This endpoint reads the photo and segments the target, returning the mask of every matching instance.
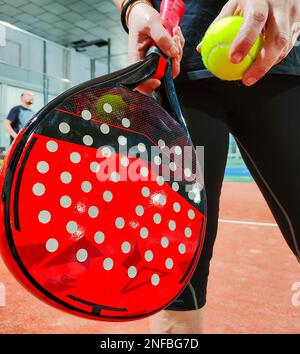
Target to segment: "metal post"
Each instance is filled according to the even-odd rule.
[[[108,73],[112,72],[111,71],[111,40],[109,37],[107,41],[108,54],[107,63],[108,69]]]
[[[90,62],[91,74],[91,79],[94,79],[96,76],[96,58],[91,58]]]
[[[48,102],[49,98],[49,80],[47,74],[47,43],[44,39],[43,44],[43,88],[44,104],[45,106]]]

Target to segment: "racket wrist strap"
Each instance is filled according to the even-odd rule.
[[[129,33],[128,24],[128,20],[130,13],[134,6],[140,3],[148,5],[152,7],[152,4],[150,0],[126,0],[122,3],[121,12],[121,22],[124,29],[127,33]]]

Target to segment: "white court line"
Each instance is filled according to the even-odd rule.
[[[278,227],[278,225],[274,223],[257,222],[249,221],[232,220],[224,219],[219,219],[219,222],[222,223],[239,224],[246,225],[257,226],[274,227]]]

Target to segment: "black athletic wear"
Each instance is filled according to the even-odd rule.
[[[300,190],[299,186],[300,174],[300,76],[288,75],[269,74],[251,87],[246,87],[239,83],[222,81],[212,78],[186,82],[177,84],[177,91],[194,145],[205,147],[205,182],[207,194],[207,232],[201,257],[199,263],[190,283],[179,297],[168,309],[175,310],[191,310],[203,307],[206,301],[206,291],[209,267],[218,225],[219,200],[224,173],[228,150],[229,133],[233,134],[237,141],[244,160],[265,198],[278,224],[287,243],[300,262],[300,221],[299,214]]]
[[[229,1],[225,0],[187,0],[185,3],[186,11],[181,23],[181,27],[186,41],[181,67],[181,78],[185,78],[185,74],[192,71],[188,77],[191,79],[197,79],[212,76],[207,70],[204,70],[204,66],[202,62],[201,55],[196,51],[196,47],[203,37],[207,29],[223,8],[222,7]],[[284,60],[273,68],[272,67],[272,72],[277,73],[285,73],[289,74],[300,75],[300,48],[299,43]],[[159,9],[161,1],[159,0],[153,0],[152,2],[156,9]]]
[[[213,77],[204,67],[200,57],[195,48],[202,38],[207,28],[220,12],[227,0],[185,0],[186,12],[180,25],[186,40],[180,78],[177,82],[177,93],[195,146],[205,146],[205,180],[208,207],[207,214],[207,230],[202,254],[196,270],[189,284],[175,302],[167,309],[174,310],[190,310],[202,308],[206,302],[206,292],[209,270],[218,224],[219,201],[228,151],[229,133],[234,135],[238,143],[243,158],[266,200],[289,246],[300,262],[300,219],[298,215],[300,196],[299,180],[300,174],[300,47],[295,47],[288,57],[272,69],[269,74],[251,87],[245,87],[241,83],[221,81]],[[153,0],[153,3],[158,10],[161,1]]]

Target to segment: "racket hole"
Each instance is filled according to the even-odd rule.
[[[153,274],[151,278],[151,281],[152,285],[157,286],[160,282],[160,278],[158,274]]]
[[[126,241],[122,243],[121,248],[122,252],[125,254],[129,253],[131,249],[131,246],[129,242],[127,241]]]
[[[138,205],[135,210],[135,211],[138,216],[142,216],[144,214],[144,210],[143,206],[139,205]]]
[[[127,273],[128,273],[129,278],[133,279],[134,278],[136,277],[137,273],[137,268],[134,266],[130,266],[128,269]]]
[[[86,249],[79,249],[76,254],[76,258],[78,262],[82,262],[81,263],[86,261],[88,257],[88,253]]]
[[[148,168],[144,166],[144,168],[143,166],[140,170],[140,173],[142,177],[148,177],[149,173],[149,172]]]
[[[111,258],[105,258],[103,262],[103,268],[108,271],[112,269],[114,265],[113,259]]]
[[[83,183],[82,181],[81,187],[82,191],[86,193],[89,193],[92,189],[92,184],[88,181],[84,181]]]
[[[70,127],[68,123],[64,122],[63,122],[59,124],[59,129],[62,134],[68,134],[70,131]]]
[[[179,146],[175,146],[174,149],[175,154],[179,156],[182,154],[182,148]]]
[[[99,214],[99,209],[95,206],[91,206],[88,210],[88,215],[92,218],[97,218]]]
[[[185,244],[181,243],[180,245],[179,243],[178,250],[180,254],[185,254],[186,252],[186,248]]]
[[[147,262],[151,262],[152,261],[154,256],[153,257],[153,252],[151,250],[147,250],[145,253],[144,257]]]
[[[188,212],[188,218],[191,219],[191,220],[195,218],[195,214],[194,210],[190,209]]]
[[[142,227],[140,230],[140,236],[145,239],[146,238],[148,237],[149,233],[148,229],[146,227]]]
[[[118,139],[118,141],[119,145],[123,146],[127,145],[127,138],[123,136],[119,136]]]
[[[170,231],[174,231],[176,228],[176,222],[174,220],[170,220],[168,224],[168,226],[170,230]]]
[[[180,204],[177,202],[176,201],[173,205],[173,210],[178,213],[179,211],[180,213],[181,208]]]
[[[120,161],[122,166],[124,167],[128,167],[129,165],[129,160],[127,156],[122,156]]]
[[[35,184],[34,185],[32,189],[33,193],[33,194],[37,196],[41,196],[45,193],[46,189],[44,185],[41,183],[37,183]]]
[[[37,168],[38,172],[42,174],[46,174],[49,170],[49,165],[48,163],[44,161],[40,161],[39,163],[38,161]]]
[[[161,149],[166,147],[165,141],[163,139],[159,139],[161,140],[158,140],[158,145]]]
[[[60,200],[60,205],[64,208],[69,208],[71,206],[72,202],[71,198],[69,196],[65,195],[66,196],[62,196]]]
[[[166,205],[167,201],[167,199],[165,195],[161,193],[159,194],[158,195],[158,203],[162,206]]]
[[[106,191],[103,193],[103,197],[104,201],[109,202],[111,202],[113,198],[113,195],[111,191]]]
[[[98,244],[100,244],[104,242],[105,238],[105,234],[103,232],[99,231],[95,233],[94,237],[94,241]]]
[[[86,146],[90,146],[93,145],[93,138],[89,135],[85,135],[83,138],[83,142]]]
[[[166,268],[170,270],[171,269],[173,268],[174,264],[173,260],[171,259],[173,258],[167,258],[165,262],[165,264]]]
[[[190,238],[192,235],[192,231],[190,227],[186,227],[184,231],[185,236],[188,238]]]
[[[91,120],[92,116],[90,111],[86,110],[83,110],[81,113],[81,115],[83,119],[89,121],[87,120]]]
[[[72,180],[72,175],[68,172],[64,171],[66,172],[62,172],[60,178],[62,183],[67,184],[71,182]]]
[[[142,190],[142,195],[145,197],[149,197],[150,195],[150,191],[148,187],[143,187]]]
[[[186,178],[190,178],[192,176],[192,172],[189,168],[185,168],[184,170],[184,174]]]
[[[78,164],[81,160],[81,156],[80,154],[76,152],[72,152],[70,155],[70,158],[71,162],[75,163],[73,164]]]
[[[113,109],[111,105],[112,104],[106,103],[104,103],[103,108],[103,110],[107,113],[112,113]]]
[[[125,128],[129,128],[131,123],[130,124],[130,120],[127,118],[123,118],[122,120],[122,124]]]
[[[164,183],[164,178],[161,176],[157,176],[156,181],[159,186],[162,186]]]
[[[172,172],[175,172],[177,168],[177,166],[175,162],[170,162],[169,167]]]
[[[58,144],[54,141],[51,140],[46,143],[46,147],[49,152],[56,152],[58,149]]]
[[[120,181],[120,177],[119,173],[118,173],[115,171],[111,173],[110,177],[111,181],[116,183]]]
[[[172,188],[176,193],[179,189],[179,184],[177,182],[173,182],[172,184]]]
[[[157,155],[156,157],[155,155],[153,162],[154,160],[154,164],[158,166],[161,165],[162,161],[161,157]]]
[[[51,238],[49,239],[48,239],[46,243],[46,247],[47,251],[51,253],[55,252],[58,248],[59,246],[58,242],[55,238]]]
[[[167,237],[163,237],[161,240],[161,245],[163,248],[167,248],[169,245],[169,239]]]
[[[120,217],[119,217],[117,218],[116,218],[115,222],[115,226],[119,229],[120,229],[124,228],[125,224],[125,222],[124,218]]]
[[[95,173],[99,172],[100,168],[100,164],[96,162],[92,162],[90,165],[90,168],[91,172]]]
[[[50,212],[46,210],[42,210],[42,212],[41,210],[38,216],[38,220],[39,218],[40,223],[45,224],[49,223],[51,219],[51,214]]]
[[[139,143],[138,146],[139,153],[140,152],[142,153],[146,151],[146,147],[144,143]]]
[[[74,221],[69,221],[66,226],[66,231],[67,229],[68,233],[73,234],[77,232],[78,228],[78,224]]]
[[[110,130],[110,129],[108,125],[104,123],[105,124],[101,124],[100,129],[100,131],[104,134],[109,134]]]
[[[155,213],[153,217],[153,220],[155,224],[160,224],[162,220],[162,218],[160,214],[159,213]]]

